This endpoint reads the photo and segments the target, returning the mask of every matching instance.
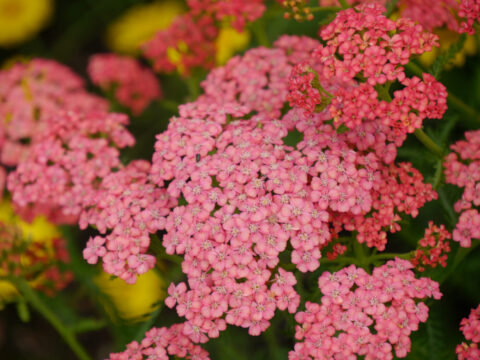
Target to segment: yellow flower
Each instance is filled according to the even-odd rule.
[[[4,200],[5,201],[0,202],[0,222],[14,225],[20,229],[22,234],[25,239],[29,239],[34,242],[43,243],[50,245],[52,240],[61,236],[56,226],[48,222],[48,221],[45,217],[41,216],[36,217],[31,223],[25,221],[15,214],[11,205],[9,202]]]
[[[167,28],[176,16],[183,12],[183,7],[178,1],[157,2],[149,4],[144,4],[135,6],[129,9],[126,13],[113,23],[112,23],[107,31],[106,39],[109,47],[116,52],[128,54],[135,54],[139,51],[138,47],[144,42],[152,37],[158,31]]]
[[[29,245],[29,249],[34,252],[33,254],[41,258],[52,258],[56,255],[53,243],[53,239],[61,237],[57,228],[43,217],[37,217],[30,223],[26,222],[14,213],[12,206],[8,201],[5,200],[0,203],[0,223],[15,227],[19,230],[22,237],[29,243],[41,244],[41,246],[33,248]],[[19,294],[16,288],[9,281],[0,281],[0,310],[5,303],[13,301],[17,298]],[[45,280],[44,276],[41,274],[29,280],[29,284],[33,287],[40,286]],[[31,257],[22,255],[20,258],[20,266],[27,268],[32,265],[30,262]],[[2,271],[0,268],[0,275],[2,275]]]
[[[164,285],[164,281],[156,270],[151,270],[139,276],[135,284],[128,284],[123,280],[119,278],[112,278],[110,274],[102,271],[95,279],[95,282],[103,293],[107,295],[119,316],[123,319],[128,321],[143,320],[151,313],[157,309],[165,296]],[[109,308],[109,304],[103,304],[111,315],[113,309]]]
[[[245,49],[248,45],[250,41],[250,35],[245,29],[243,32],[239,32],[236,30],[228,26],[223,26],[220,30],[218,37],[216,41],[216,61],[217,65],[222,65],[226,63],[236,52]]]
[[[0,47],[9,47],[22,42],[30,38],[43,28],[49,19],[52,12],[52,0],[0,0]]]
[[[441,29],[434,32],[439,36],[440,40],[440,48],[433,48],[432,51],[423,54],[419,57],[419,61],[426,67],[431,66],[437,57],[443,52],[448,50],[450,46],[458,41],[460,35],[453,31],[446,29]],[[453,66],[462,66],[465,62],[467,56],[475,54],[477,51],[477,45],[474,37],[468,35],[461,51],[457,53],[455,57],[451,60],[447,66],[447,69]]]

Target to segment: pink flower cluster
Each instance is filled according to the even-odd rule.
[[[162,93],[157,79],[151,70],[142,66],[137,60],[126,56],[121,56],[114,54],[98,54],[91,57],[88,66],[88,73],[93,83],[99,86],[106,91],[113,91],[116,99],[123,105],[131,109],[132,113],[136,115],[140,114],[149,104],[153,100],[160,98]]]
[[[45,123],[45,129],[38,137],[37,141],[31,145],[26,159],[19,164],[16,170],[9,175],[8,182],[8,188],[12,193],[12,200],[22,207],[30,204],[39,205],[44,204],[56,209],[63,215],[77,217],[85,207],[97,202],[96,194],[99,184],[99,180],[121,166],[118,148],[134,145],[134,138],[125,128],[129,118],[122,114],[110,114],[102,112],[96,112],[85,114],[69,111],[52,115]]]
[[[342,223],[346,230],[358,232],[357,239],[360,243],[365,243],[370,247],[376,247],[379,251],[384,251],[387,241],[387,232],[395,232],[401,229],[399,222],[401,219],[399,213],[404,213],[416,218],[418,211],[424,204],[437,198],[437,194],[433,189],[431,185],[423,183],[423,177],[419,171],[414,168],[408,163],[401,163],[397,165],[392,164],[381,167],[381,172],[371,194],[372,200],[371,210],[367,215],[363,214],[352,216],[349,214],[343,214],[334,218],[334,224],[336,228],[341,229]]]
[[[165,224],[165,216],[169,213],[169,208],[173,205],[166,193],[165,189],[156,187],[150,183],[148,176],[150,169],[150,163],[142,160],[136,160],[117,172],[113,172],[104,177],[96,193],[97,201],[81,213],[79,222],[80,228],[86,228],[89,224],[94,226],[102,234],[106,234],[108,229],[112,230],[108,235],[91,238],[83,252],[84,257],[91,265],[96,263],[101,256],[103,267],[106,272],[117,276],[129,283],[135,283],[137,275],[142,274],[154,267],[156,262],[155,257],[146,253],[150,244],[150,235],[164,228]]]
[[[243,30],[247,22],[251,22],[261,17],[266,8],[264,4],[263,5],[264,0],[187,0],[187,3],[190,8],[193,15],[203,15],[215,18],[218,22],[227,21],[231,21],[232,26],[239,31]]]
[[[325,93],[321,87],[318,75],[308,64],[299,64],[293,68],[290,77],[288,88],[289,92],[287,100],[288,99],[291,106],[296,106],[305,109],[306,113],[310,114],[320,107],[321,107],[322,102],[325,102]]]
[[[458,31],[459,27],[455,14],[458,11],[459,5],[456,0],[399,0],[396,5],[399,14],[402,18],[406,18],[418,23],[429,31],[446,26],[451,30]],[[349,5],[364,3],[375,3],[384,5],[388,5],[388,0],[346,0]],[[319,4],[322,6],[339,6],[338,0],[319,0]]]
[[[480,215],[478,208],[480,205],[480,130],[475,131],[470,131],[465,133],[466,140],[460,140],[450,147],[454,151],[447,156],[444,163],[446,182],[465,189],[464,190],[462,197],[454,206],[455,211],[461,213],[459,220],[453,232],[453,240],[460,242],[461,247],[471,247],[471,239],[480,239]]]
[[[425,236],[419,241],[418,248],[415,252],[415,257],[411,261],[414,266],[421,272],[425,271],[426,267],[435,268],[439,263],[442,267],[446,267],[446,262],[451,248],[448,239],[451,239],[451,234],[446,230],[444,225],[437,226],[430,220],[428,227],[425,231]]]
[[[199,101],[210,103],[227,103],[236,102],[247,107],[253,111],[268,118],[277,119],[281,116],[288,92],[288,78],[294,65],[306,61],[311,58],[312,51],[319,45],[318,41],[307,37],[283,36],[274,43],[274,47],[270,49],[261,47],[249,50],[242,56],[237,56],[231,59],[225,66],[213,69],[202,84],[205,94],[200,97]]]
[[[264,0],[188,0],[189,11],[175,19],[168,29],[159,31],[152,40],[145,43],[143,47],[144,55],[153,62],[154,69],[159,72],[169,72],[177,70],[183,75],[189,75],[193,68],[210,69],[214,67],[216,47],[215,42],[219,32],[220,25],[228,21],[238,32],[243,30],[247,22],[251,22],[262,16],[265,9]]]
[[[114,353],[110,354],[109,360],[163,360],[183,358],[195,360],[209,360],[210,358],[208,353],[198,345],[194,344],[185,333],[185,324],[175,324],[168,328],[164,327],[160,328],[153,328],[145,333],[145,337],[140,344],[135,341],[127,345],[127,349],[121,353]]]
[[[317,281],[323,296],[320,304],[306,302],[306,311],[296,313],[295,319],[299,324],[296,329],[296,340],[304,340],[296,344],[294,350],[289,355],[289,360],[312,359],[353,359],[360,355],[368,359],[379,359],[386,360],[393,359],[393,349],[396,356],[401,358],[406,356],[410,350],[410,334],[418,329],[419,323],[425,322],[428,317],[428,308],[420,299],[431,298],[440,299],[442,295],[439,290],[439,284],[427,278],[415,279],[411,262],[397,258],[380,267],[374,269],[372,275],[352,265],[334,273],[324,272]]]
[[[300,299],[292,286],[297,282],[292,274],[276,268],[279,262],[279,254],[285,250],[289,240],[293,250],[291,258],[301,271],[310,271],[318,267],[320,255],[319,247],[330,239],[327,224],[328,212],[316,210],[307,195],[307,174],[294,160],[301,154],[291,153],[291,149],[283,145],[281,138],[287,133],[280,123],[266,123],[259,127],[256,120],[238,120],[226,125],[221,134],[214,138],[221,126],[207,120],[202,128],[199,119],[177,119],[167,131],[158,137],[153,167],[165,181],[168,174],[175,176],[167,188],[172,197],[180,198],[180,203],[167,218],[163,240],[167,253],[184,255],[183,272],[187,274],[190,290],[183,284],[169,287],[169,306],[177,305],[178,314],[187,318],[186,326],[197,329],[190,336],[194,342],[207,341],[207,335],[215,338],[227,323],[248,328],[250,334],[257,335],[267,328],[276,308],[295,311]],[[172,143],[185,145],[177,148],[176,158],[171,159],[174,150],[167,138],[180,140]],[[190,141],[181,141],[185,134],[191,136]],[[183,123],[183,134],[175,134]],[[172,171],[170,163],[177,165]],[[158,173],[151,176],[157,179]],[[197,129],[198,135],[192,129]]]
[[[360,232],[359,241],[384,250],[387,230],[399,230],[400,211],[415,216],[419,207],[436,196],[431,187],[422,183],[422,175],[408,164],[386,165],[365,145],[362,151],[355,150],[356,143],[362,141],[349,133],[338,134],[334,127],[325,123],[330,113],[326,111],[307,117],[294,108],[280,121],[273,118],[286,101],[286,88],[282,98],[276,91],[272,101],[276,106],[263,110],[261,106],[252,112],[250,105],[257,106],[253,99],[240,99],[241,105],[234,102],[237,87],[215,98],[208,93],[195,102],[180,107],[180,117],[173,118],[166,132],[158,135],[150,178],[160,187],[168,180],[167,191],[172,198],[178,199],[178,204],[167,217],[163,242],[167,252],[185,256],[182,268],[188,279],[188,284],[170,285],[167,305],[176,308],[179,315],[187,318],[186,329],[196,329],[188,334],[194,342],[204,342],[215,336],[229,324],[248,328],[250,334],[257,335],[267,328],[276,308],[295,311],[300,299],[293,288],[296,281],[292,274],[277,268],[280,253],[291,247],[291,260],[301,272],[312,271],[319,267],[320,249],[330,243],[329,221],[333,222],[335,232],[356,230]],[[211,81],[221,89],[229,85],[232,77],[225,75],[228,64],[203,83],[205,89],[214,89]],[[257,70],[268,50],[258,49],[245,54],[245,60],[239,57],[232,59],[235,64],[253,66],[256,57]],[[303,139],[295,147],[285,146],[283,139],[294,126],[303,134]],[[275,83],[278,77],[265,78]],[[249,81],[245,75],[238,83]]]
[[[34,59],[26,63],[18,63],[7,69],[0,71],[0,163],[10,167],[15,166],[20,162],[25,159],[29,151],[30,146],[35,143],[37,138],[48,126],[46,120],[60,111],[76,111],[80,112],[97,111],[106,111],[108,107],[107,101],[86,92],[83,80],[66,67],[54,61],[41,59]]]
[[[464,342],[456,347],[456,352],[459,360],[475,360],[480,358],[480,349],[477,347],[480,342],[480,305],[476,309],[472,309],[468,318],[463,318],[460,324],[460,330],[464,333],[465,339],[471,341],[470,345]]]
[[[461,24],[460,32],[466,32],[472,36],[475,32],[475,27],[474,29],[475,22],[480,22],[480,0],[461,0],[460,7],[458,12],[458,16],[465,19]]]
[[[320,45],[309,62],[317,64],[318,75],[312,75],[313,70],[305,75],[304,64],[297,65],[290,79],[290,100],[292,104],[311,112],[324,100],[319,91],[322,82],[332,82],[350,84],[346,86],[338,86],[335,91],[329,91],[332,99],[328,108],[336,126],[345,125],[351,130],[365,122],[376,121],[390,128],[400,137],[421,127],[424,118],[441,118],[446,109],[446,101],[447,93],[445,87],[428,74],[423,74],[423,80],[416,77],[406,79],[403,66],[409,62],[410,57],[431,50],[437,40],[435,35],[423,32],[421,27],[406,19],[394,21],[383,16],[383,6],[370,4],[339,12],[336,18],[321,31],[321,38],[326,41],[326,45]],[[393,100],[387,88],[381,85],[398,81],[402,86],[401,90],[393,91]],[[365,82],[353,81],[358,76],[364,78]]]
[[[189,75],[192,68],[200,67],[208,69],[214,67],[215,45],[215,40],[218,34],[218,30],[212,18],[208,16],[203,16],[195,17],[188,13],[176,18],[168,29],[160,31],[156,34],[154,38],[146,42],[143,46],[143,52],[145,57],[152,61],[154,70],[158,72],[172,72],[178,68],[183,75]]]
[[[388,232],[398,231],[402,213],[417,216],[419,208],[437,196],[430,184],[424,184],[422,175],[408,163],[394,164],[397,148],[423,117],[441,115],[445,109],[445,90],[427,74],[424,80],[402,78],[404,88],[396,91],[396,107],[406,107],[409,119],[393,120],[386,101],[370,105],[381,108],[375,116],[364,119],[344,132],[332,122],[331,108],[309,114],[298,108],[287,110],[288,78],[295,65],[306,64],[318,72],[322,87],[330,94],[368,86],[373,89],[379,82],[357,84],[353,76],[362,71],[370,71],[367,65],[350,77],[330,74],[324,60],[311,53],[321,45],[315,40],[303,37],[282,37],[272,49],[258,48],[233,58],[223,67],[213,70],[202,85],[206,93],[193,102],[179,107],[179,117],[172,118],[166,131],[158,135],[148,180],[158,187],[167,187],[167,196],[158,208],[170,207],[171,211],[153,227],[164,228],[163,244],[167,253],[184,256],[182,268],[188,281],[170,285],[166,305],[176,309],[179,316],[187,318],[180,331],[193,343],[202,343],[218,335],[228,324],[247,328],[250,335],[257,335],[266,330],[277,309],[295,312],[300,302],[294,275],[283,268],[279,255],[287,254],[300,272],[308,272],[319,268],[322,249],[333,244],[331,257],[346,252],[346,246],[331,240],[344,231],[358,233],[357,240],[384,250]],[[352,281],[346,292],[375,297],[382,291],[387,291],[387,298],[356,309],[371,321],[380,324],[376,334],[369,333],[365,345],[356,345],[355,352],[377,351],[388,341],[383,350],[391,358],[392,344],[400,356],[408,351],[410,333],[426,316],[426,307],[413,299],[440,295],[436,284],[427,279],[416,280],[410,270],[412,263],[397,260],[375,271],[373,276],[363,273],[358,283]],[[362,7],[345,17],[357,16],[358,38],[376,37],[372,46],[393,52],[388,57],[392,70],[384,63],[387,72],[396,80],[410,55],[427,49],[434,40],[408,21],[392,22],[382,17],[379,7]],[[131,244],[133,238],[117,234],[114,226],[118,219],[115,206],[102,206],[94,211],[94,220]],[[93,238],[85,255],[94,262],[100,257],[106,258],[110,234],[106,239]],[[135,252],[125,252],[122,243],[117,254],[122,266],[130,266],[128,258],[135,258]],[[128,247],[146,256],[148,241]],[[296,133],[301,136],[294,146],[286,145],[288,137]],[[342,316],[343,308],[338,304],[332,316]],[[149,197],[144,204],[133,208],[147,211]],[[123,213],[128,220],[135,217],[128,208]],[[393,319],[403,326],[386,327]],[[336,341],[333,331],[325,341]],[[135,205],[128,192],[127,203]],[[114,251],[119,241],[112,241]],[[413,128],[403,124],[416,123]]]
[[[337,234],[344,229],[358,232],[357,240],[370,246],[383,250],[386,244],[388,231],[393,232],[400,230],[399,220],[401,220],[400,213],[405,213],[415,217],[422,206],[427,202],[435,199],[437,195],[430,184],[424,184],[422,175],[408,163],[392,164],[396,156],[395,144],[386,144],[389,139],[399,142],[391,135],[387,136],[388,132],[381,125],[368,123],[360,126],[354,130],[340,134],[330,125],[325,124],[325,120],[329,118],[328,110],[308,116],[301,110],[294,109],[286,114],[283,120],[291,130],[293,126],[304,135],[304,140],[297,145],[307,156],[318,156],[321,164],[326,156],[325,147],[328,143],[332,148],[350,152],[355,155],[360,166],[359,173],[354,174],[350,164],[345,183],[339,187],[336,183],[343,178],[336,175],[327,182],[328,175],[324,173],[319,175],[312,171],[308,174],[312,177],[311,185],[316,191],[312,192],[312,198],[321,198],[318,205],[327,204],[330,210],[337,211],[332,215],[334,230]],[[339,159],[332,158],[333,163]],[[321,181],[317,182],[316,175]],[[341,200],[340,207],[337,200]]]

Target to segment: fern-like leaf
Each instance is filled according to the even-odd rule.
[[[466,34],[462,34],[457,42],[451,45],[448,50],[442,53],[436,58],[429,71],[434,77],[438,79],[441,73],[445,67],[449,62],[455,58],[455,57],[463,48],[467,37]]]

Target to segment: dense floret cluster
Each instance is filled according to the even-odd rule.
[[[103,90],[112,92],[119,103],[125,106],[131,110],[133,114],[138,115],[147,107],[152,100],[160,99],[162,93],[158,82],[153,72],[148,68],[142,67],[138,61],[130,57],[111,54],[98,54],[91,57],[88,66],[88,73],[93,83],[101,87]]]
[[[461,140],[451,146],[452,152],[446,157],[444,165],[445,169],[446,182],[465,189],[461,199],[455,203],[454,207],[456,212],[461,213],[458,222],[453,232],[453,240],[459,242],[462,247],[471,247],[471,239],[480,239],[480,215],[478,208],[480,205],[480,131],[471,131],[464,134],[467,140]]]
[[[424,302],[418,300],[430,298],[440,299],[439,284],[427,278],[415,279],[411,263],[405,260],[396,259],[374,269],[371,275],[353,265],[334,273],[324,272],[318,280],[319,287],[323,295],[320,304],[307,302],[305,311],[297,313],[295,318],[299,324],[296,329],[296,339],[304,342],[298,342],[289,356],[290,360],[327,358],[332,359],[364,357],[368,359],[393,359],[393,350],[398,358],[403,358],[409,353],[411,344],[409,337],[412,332],[418,330],[418,325],[428,319],[428,309]]]
[[[460,329],[464,335],[466,340],[470,341],[470,345],[464,342],[457,346],[456,352],[459,360],[472,360],[480,358],[480,349],[477,347],[480,342],[480,306],[475,309],[472,309],[468,318],[463,318],[460,324]]]

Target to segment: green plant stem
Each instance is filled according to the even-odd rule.
[[[471,107],[465,103],[459,98],[453,94],[449,93],[447,100],[448,104],[462,112],[470,118],[472,118],[478,122],[480,122],[480,113],[477,113],[474,108]]]
[[[457,217],[455,212],[453,208],[446,195],[443,187],[440,187],[437,191],[440,203],[440,204],[447,215],[447,222],[448,220],[450,226],[454,228],[457,221]]]
[[[384,253],[373,255],[368,258],[368,262],[371,263],[377,260],[393,259],[397,257],[403,259],[408,259],[412,256],[412,252],[407,252],[409,253]]]
[[[436,168],[433,180],[432,185],[434,189],[438,189],[438,188],[441,184],[443,177],[443,161],[444,160],[441,159],[437,160]]]
[[[177,113],[178,111],[179,104],[175,101],[170,100],[166,99],[161,99],[163,100],[159,100],[158,102],[160,106],[173,112]]]
[[[263,21],[260,19],[251,24],[251,30],[258,44],[265,47],[270,47],[270,43]]]
[[[347,0],[338,0],[338,1],[340,4],[342,8],[342,9],[346,9],[350,7],[346,1]]]
[[[343,9],[341,7],[327,6],[320,6],[318,7],[313,7],[309,8],[311,13],[315,13],[330,12],[337,12]]]
[[[386,17],[389,17],[393,12],[394,11],[399,0],[390,0],[386,7],[387,9],[386,13]]]
[[[443,159],[444,153],[443,149],[439,146],[421,129],[416,129],[414,133],[417,138],[427,149],[438,157]]]
[[[353,247],[356,260],[357,264],[362,267],[365,267],[370,264],[368,260],[369,258],[365,253],[363,246],[363,244],[361,244],[355,239],[353,239]]]
[[[190,76],[188,77],[184,77],[185,85],[186,83],[190,96],[190,98],[193,102],[200,94],[199,82],[196,80],[194,76]]]
[[[57,316],[44,302],[28,284],[26,281],[20,278],[13,277],[9,277],[9,281],[13,283],[24,297],[27,302],[37,311],[53,326],[75,354],[79,360],[91,360],[90,356],[88,355],[86,351],[78,341],[75,336],[72,330],[65,326]]]
[[[419,77],[423,77],[423,73],[427,72],[425,71],[422,68],[416,64],[412,62],[409,62],[406,66],[405,64],[405,68],[409,70],[415,75]]]

